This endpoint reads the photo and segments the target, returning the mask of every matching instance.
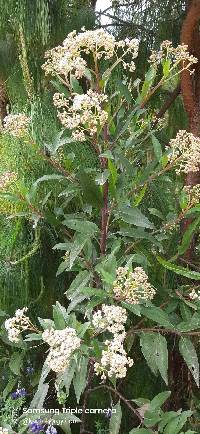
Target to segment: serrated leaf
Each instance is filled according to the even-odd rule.
[[[127,206],[120,209],[119,210],[119,215],[122,220],[127,223],[132,224],[139,227],[154,229],[154,224],[151,222],[149,220],[138,208],[130,207]]]
[[[68,315],[66,309],[62,306],[61,306],[59,302],[56,302],[56,305],[53,305],[53,316],[55,327],[56,329],[61,330],[65,328],[66,326],[66,322],[68,318]]]
[[[122,417],[122,412],[120,402],[119,400],[118,403],[112,408],[116,411],[113,413],[112,414],[109,425],[109,434],[119,434],[120,430],[121,421]]]
[[[158,307],[154,306],[146,307],[142,306],[141,309],[141,313],[145,315],[148,318],[160,325],[165,327],[169,327],[173,329],[174,327],[171,323],[169,319],[168,315],[165,311]]]
[[[122,307],[123,307],[133,313],[138,316],[141,316],[141,306],[139,305],[135,305],[125,302],[122,301],[121,303]]]
[[[45,175],[39,178],[34,182],[33,186],[36,187],[37,187],[38,184],[45,181],[59,180],[57,181],[62,180],[66,178],[62,175],[55,174],[51,174],[49,175]]]
[[[161,407],[169,397],[171,394],[171,392],[169,391],[165,391],[160,393],[153,398],[150,403],[150,410],[153,411]]]
[[[96,176],[95,179],[96,184],[101,185],[101,186],[105,184],[108,179],[110,175],[110,173],[108,169],[105,170]]]
[[[178,247],[178,251],[179,255],[182,255],[188,248],[191,242],[192,237],[195,232],[198,228],[200,224],[200,217],[197,218],[197,219],[190,223],[183,235],[182,241],[180,246]]]
[[[158,368],[156,362],[156,358],[154,348],[155,350],[155,334],[153,333],[148,333],[142,333],[140,337],[140,344],[142,353],[146,360],[148,365],[153,373],[156,375],[158,374]]]
[[[179,350],[187,365],[189,370],[190,370],[197,385],[199,388],[199,364],[197,354],[194,346],[192,342],[189,338],[181,336],[179,343]]]
[[[65,293],[70,300],[71,300],[79,293],[81,289],[87,285],[91,277],[91,274],[86,270],[79,272],[78,274],[73,281],[68,289]]]
[[[21,352],[14,352],[11,356],[10,360],[9,365],[10,370],[16,375],[20,375],[20,372],[23,365],[23,353]]]
[[[88,236],[92,237],[96,234],[95,233],[99,232],[99,230],[98,226],[94,223],[89,221],[76,219],[65,219],[62,223],[69,228],[76,231],[84,234]]]
[[[79,94],[83,94],[83,90],[79,82],[75,77],[76,76],[71,75],[70,78],[70,84],[73,89],[75,93]]]
[[[77,233],[75,236],[74,241],[71,246],[70,256],[69,261],[70,269],[71,269],[74,263],[74,262],[82,250],[87,241],[87,239],[84,234]]]
[[[140,340],[141,349],[144,356],[150,368],[156,376],[159,370],[162,377],[166,384],[168,384],[167,372],[168,368],[168,357],[167,342],[165,338],[161,334],[156,332],[155,333],[146,333],[142,333]]]
[[[135,428],[128,433],[130,434],[152,434],[148,429],[144,428]]]
[[[74,359],[72,359],[69,366],[68,367],[64,372],[63,375],[63,382],[65,386],[65,390],[67,397],[69,394],[69,392],[70,386],[72,382],[75,372],[76,367],[76,363]]]
[[[103,205],[103,197],[99,186],[97,186],[93,179],[84,171],[82,169],[77,176],[80,182],[80,186],[82,190],[85,201],[93,206],[98,209],[101,209]]]
[[[75,375],[73,379],[73,384],[77,400],[77,403],[79,403],[81,395],[85,389],[87,381],[88,362],[88,358],[84,356],[81,356],[79,360],[78,365],[76,369]]]
[[[160,143],[156,137],[155,138],[154,134],[151,134],[152,141],[155,157],[159,162],[162,157],[162,148]]]
[[[167,343],[166,338],[159,333],[157,333],[156,336],[155,343],[155,347],[156,363],[159,371],[162,377],[166,384],[168,384],[168,373],[167,375],[168,367],[168,354]]]
[[[178,434],[187,421],[188,418],[193,414],[192,411],[185,411],[179,415],[174,419],[171,420],[167,425],[164,430],[164,434]]]
[[[200,280],[200,274],[199,272],[187,270],[186,268],[178,266],[177,265],[166,260],[159,256],[156,256],[156,258],[161,265],[162,265],[167,269],[179,275],[181,275],[190,279],[195,280]]]

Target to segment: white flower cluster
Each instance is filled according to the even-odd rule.
[[[76,330],[72,328],[66,328],[62,330],[54,330],[53,328],[47,329],[43,332],[42,337],[43,341],[49,345],[50,349],[49,353],[47,357],[47,363],[52,370],[57,373],[62,372],[68,367],[71,357],[73,353],[76,349],[80,347],[81,342],[80,338],[77,337]]]
[[[2,190],[6,188],[7,186],[15,181],[17,177],[17,174],[14,172],[4,172],[4,173],[0,175],[0,190]]]
[[[108,331],[113,334],[113,339],[104,341],[106,348],[102,352],[102,354],[100,362],[95,362],[94,369],[97,375],[101,375],[101,379],[106,379],[106,376],[111,377],[116,376],[116,378],[125,378],[127,371],[127,366],[130,367],[133,365],[133,360],[129,357],[128,357],[123,345],[126,335],[124,325],[127,319],[126,310],[118,306],[114,306],[102,305],[102,309],[94,313],[92,321],[93,325],[97,331]]]
[[[18,113],[20,114],[10,114],[4,118],[3,124],[4,128],[4,131],[15,137],[19,137],[17,138],[23,137],[26,133],[27,132],[30,121],[30,118],[24,114]]]
[[[171,163],[175,163],[177,168],[176,169],[176,173],[179,174],[182,172],[184,173],[195,172],[199,172],[200,162],[200,138],[195,136],[191,133],[190,133],[185,130],[180,130],[174,139],[171,139],[167,148],[170,150],[169,161]]]
[[[10,431],[6,428],[0,427],[0,434],[8,434],[9,432]]]
[[[200,301],[200,290],[197,291],[193,288],[191,292],[189,294],[189,298],[194,301]]]
[[[100,58],[111,59],[116,54],[120,48],[124,50],[121,57],[124,68],[129,65],[130,69],[134,70],[134,64],[133,59],[137,58],[138,50],[138,40],[134,39],[125,39],[125,41],[116,41],[114,36],[110,34],[103,29],[91,30],[86,31],[83,27],[82,32],[77,34],[76,31],[71,32],[63,42],[63,44],[46,52],[45,56],[47,60],[43,66],[46,74],[57,75],[62,75],[67,79],[70,73],[74,74],[76,78],[80,78],[87,74],[87,63],[84,57],[85,53],[87,55],[91,53],[95,59],[102,59]],[[129,53],[131,59],[129,63],[125,62],[124,56]]]
[[[102,305],[101,309],[96,312],[94,312],[92,322],[93,326],[99,331],[102,331],[107,330],[114,334],[119,332],[124,331],[124,325],[127,321],[127,317],[126,310],[118,306],[111,305]]]
[[[162,42],[161,46],[159,51],[155,51],[153,50],[149,60],[149,62],[155,66],[161,64],[164,59],[168,59],[172,62],[170,68],[177,65],[181,63],[182,67],[182,69],[186,69],[190,70],[190,66],[198,62],[198,59],[192,55],[188,52],[188,46],[184,44],[178,45],[175,49],[172,45],[172,42],[167,40]]]
[[[54,104],[59,109],[58,116],[62,124],[66,128],[72,130],[72,137],[76,140],[81,142],[86,140],[85,132],[88,132],[92,137],[98,130],[98,128],[102,128],[105,124],[107,120],[108,116],[107,112],[103,110],[102,106],[107,100],[107,96],[103,94],[99,94],[89,89],[86,94],[75,94],[73,98],[68,99],[62,94],[56,93],[53,98]]]
[[[125,301],[131,304],[139,304],[143,300],[152,300],[157,292],[155,290],[148,281],[148,277],[142,267],[136,267],[133,272],[126,267],[119,267],[117,270],[117,277],[113,284],[113,291],[116,297]]]
[[[188,185],[184,186],[184,191],[188,194],[189,198],[189,202],[190,206],[193,205],[195,205],[200,203],[200,184],[197,184],[193,186]]]
[[[22,331],[25,330],[29,329],[31,324],[29,318],[25,315],[25,311],[26,313],[28,309],[26,306],[25,308],[16,310],[15,315],[14,317],[10,318],[5,321],[5,327],[8,333],[8,338],[11,342],[15,342],[16,343],[20,341],[20,336]]]

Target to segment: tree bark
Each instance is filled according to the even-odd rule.
[[[181,79],[181,92],[185,109],[188,115],[189,125],[189,131],[195,136],[200,137],[200,35],[199,31],[200,11],[200,4],[199,0],[193,0],[188,3],[187,14],[182,26],[181,37],[181,43],[187,45],[190,53],[197,57],[198,61],[194,69],[194,74],[191,75],[189,71],[185,70],[183,71]],[[194,186],[200,183],[200,171],[198,172],[189,172],[185,178],[185,185]],[[185,255],[187,259],[192,259],[194,248],[194,239]],[[185,219],[183,226],[183,233],[187,229],[191,222],[191,219]]]
[[[6,92],[4,80],[0,79],[0,118],[2,122],[3,120],[7,114],[6,105],[7,107],[8,101],[8,97]]]

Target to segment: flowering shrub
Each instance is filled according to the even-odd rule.
[[[144,356],[152,376],[160,376],[161,388],[173,387],[173,379],[168,380],[168,349],[176,345],[188,368],[188,374],[199,387],[199,367],[195,346],[192,339],[194,333],[199,333],[199,294],[194,284],[188,288],[188,279],[200,281],[200,273],[176,264],[176,259],[186,251],[199,220],[187,231],[173,258],[166,260],[171,234],[170,229],[176,228],[191,212],[196,213],[194,195],[183,189],[182,173],[195,172],[199,167],[199,139],[184,131],[179,131],[175,139],[170,140],[169,146],[161,146],[156,134],[165,124],[158,124],[156,114],[147,106],[151,97],[183,70],[189,70],[196,61],[183,44],[174,49],[169,41],[163,42],[158,52],[153,52],[150,58],[150,68],[146,73],[143,84],[135,76],[135,60],[137,56],[139,42],[135,39],[118,40],[103,30],[83,31],[70,33],[61,46],[54,48],[46,53],[46,61],[43,67],[45,74],[56,77],[56,88],[62,85],[62,92],[54,93],[53,100],[63,131],[51,146],[47,145],[48,153],[39,148],[28,131],[29,120],[23,115],[10,115],[4,125],[4,133],[18,135],[21,141],[23,133],[28,144],[55,169],[56,173],[43,176],[36,180],[30,192],[16,191],[13,198],[26,204],[27,210],[26,217],[33,225],[35,231],[42,229],[45,219],[54,227],[58,241],[53,250],[61,252],[62,258],[57,274],[68,273],[73,277],[70,287],[66,289],[66,300],[65,307],[58,302],[53,306],[53,319],[30,319],[26,314],[27,308],[17,310],[14,317],[5,320],[1,328],[6,340],[31,354],[41,349],[44,363],[37,389],[30,406],[46,410],[49,390],[56,396],[57,404],[66,405],[73,385],[77,403],[82,405],[81,419],[69,414],[67,422],[75,421],[81,424],[80,434],[87,432],[87,406],[94,391],[105,390],[108,394],[110,413],[110,433],[119,433],[122,416],[121,402],[132,412],[134,419],[126,422],[130,434],[155,432],[166,433],[178,433],[187,422],[189,427],[193,426],[192,411],[171,411],[164,413],[162,406],[171,394],[167,391],[162,392],[151,401],[133,397],[127,398],[125,385],[130,372],[136,380],[135,374],[138,364]],[[161,179],[168,195],[169,189],[166,172],[179,175],[179,195],[189,195],[176,216],[171,210],[164,216],[159,209],[144,207],[143,200],[153,182]],[[84,168],[73,165],[73,156],[63,157],[66,143],[89,143],[97,161],[96,166]],[[50,191],[42,200],[38,200],[37,192],[41,183],[49,180],[57,182],[60,188],[55,208],[51,206]],[[44,431],[48,434],[55,434],[59,418],[54,415],[55,427],[44,425],[44,418],[32,421],[27,430],[34,432]],[[166,284],[166,270],[182,277],[181,285],[175,280],[174,288]],[[27,398],[24,387],[19,386],[12,394],[12,399]],[[20,430],[25,414],[16,421]],[[162,276],[155,286],[157,269]]]

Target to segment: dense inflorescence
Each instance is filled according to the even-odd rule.
[[[57,75],[64,76],[68,81],[68,76],[70,73],[74,74],[76,78],[80,78],[87,74],[87,63],[84,57],[84,55],[92,54],[94,58],[94,63],[102,58],[107,59],[112,59],[115,55],[118,59],[120,55],[121,62],[124,68],[129,67],[132,71],[136,68],[133,59],[137,58],[138,50],[138,39],[129,39],[127,38],[123,41],[117,42],[114,36],[110,34],[103,29],[91,30],[85,31],[84,27],[83,31],[77,34],[76,31],[71,32],[63,42],[62,46],[59,46],[48,51],[45,56],[47,60],[43,66],[46,74]],[[132,58],[129,61],[125,60],[127,53]]]
[[[133,366],[133,360],[129,357],[128,357],[123,345],[126,335],[124,325],[127,319],[126,310],[120,307],[112,305],[113,306],[102,305],[102,309],[97,311],[93,315],[92,323],[97,331],[101,332],[106,330],[113,334],[113,338],[104,342],[105,348],[102,352],[101,361],[94,364],[94,368],[97,375],[101,375],[101,379],[106,379],[107,375],[108,377],[125,378],[127,371],[127,367]]]
[[[76,94],[71,98],[67,99],[64,94],[60,94],[56,93],[53,98],[54,104],[58,109],[58,117],[64,127],[72,131],[72,137],[77,141],[85,141],[86,137],[85,132],[87,132],[91,136],[98,132],[98,128],[102,128],[105,124],[108,118],[107,112],[102,108],[104,104],[107,100],[107,96],[103,94],[99,94],[89,89],[86,94]]]
[[[169,162],[175,164],[176,168],[176,173],[179,174],[182,172],[184,173],[195,172],[199,172],[200,152],[200,138],[195,136],[191,133],[190,133],[185,130],[180,130],[177,134],[175,138],[170,140],[168,148],[170,151],[169,158]]]
[[[75,350],[79,348],[81,343],[81,339],[77,337],[76,330],[72,328],[66,328],[62,330],[57,330],[53,329],[47,329],[43,332],[42,337],[43,341],[49,345],[50,349],[49,353],[47,357],[46,361],[50,368],[57,373],[62,372],[66,369],[69,364],[71,357]]]
[[[149,60],[150,63],[154,65],[154,67],[162,63],[166,58],[169,62],[169,67],[170,69],[180,64],[182,69],[186,69],[190,70],[191,65],[192,65],[198,62],[198,59],[192,55],[188,52],[188,46],[184,44],[178,45],[175,49],[172,45],[172,42],[167,40],[162,42],[161,46],[159,51],[155,51],[153,50]]]
[[[3,131],[4,131],[15,137],[19,138],[24,136],[27,133],[30,122],[30,118],[24,114],[18,113],[20,114],[10,114],[4,118],[3,127],[4,127]]]
[[[0,190],[4,190],[3,189],[7,188],[7,186],[11,184],[15,181],[16,181],[17,175],[15,172],[4,172],[4,173],[0,175]]]
[[[157,292],[155,290],[148,281],[148,277],[142,267],[136,267],[133,272],[126,267],[119,267],[117,270],[117,277],[113,284],[113,291],[116,297],[127,302],[131,304],[139,304],[143,300],[152,300]]]
[[[16,343],[20,341],[21,333],[23,330],[27,330],[30,326],[30,322],[29,318],[25,315],[25,312],[29,309],[26,307],[22,308],[24,309],[20,309],[16,310],[15,315],[14,317],[10,318],[5,321],[5,327],[8,333],[8,339],[12,342]]]

